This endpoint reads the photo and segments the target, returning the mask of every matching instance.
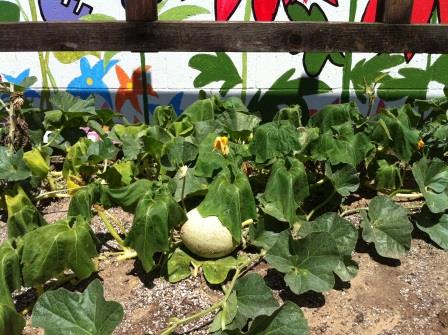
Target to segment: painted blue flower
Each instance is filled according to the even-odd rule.
[[[177,115],[178,115],[182,114],[183,110],[181,109],[181,105],[184,94],[184,92],[179,92],[171,98],[171,99],[167,105],[171,105],[174,109]],[[160,104],[149,104],[149,109],[152,114],[155,111],[156,107],[160,106]]]
[[[30,76],[30,69],[27,69],[22,72],[16,77],[10,75],[4,74],[5,81],[16,85],[20,85],[26,78]],[[27,88],[24,92],[26,98],[39,98],[40,96],[36,91],[29,88]]]
[[[102,97],[112,109],[112,100],[107,85],[104,83],[103,78],[108,72],[118,61],[116,60],[111,60],[105,67],[104,60],[99,60],[92,68],[87,58],[83,57],[80,61],[81,76],[74,78],[68,85],[67,91],[72,94],[80,97],[84,99],[88,97],[89,95],[94,93]]]

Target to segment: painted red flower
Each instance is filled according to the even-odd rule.
[[[448,22],[448,0],[414,0],[410,22],[414,24],[421,24],[430,22],[433,11],[437,8],[438,21],[443,24]],[[376,22],[377,8],[378,4],[378,0],[370,0],[363,15],[362,22]],[[409,62],[412,58],[414,54],[412,53],[406,53],[406,61]]]
[[[281,1],[285,6],[297,0],[252,0],[252,8],[254,17],[256,21],[273,21],[275,18],[279,8]],[[225,21],[229,20],[236,10],[241,2],[241,0],[215,0],[215,17],[217,21]],[[338,6],[338,0],[323,0],[334,6]],[[301,0],[303,2],[307,4],[308,0]]]
[[[115,68],[116,72],[120,85],[117,92],[115,101],[116,103],[116,110],[120,111],[126,101],[129,100],[135,110],[141,113],[140,105],[139,100],[139,95],[143,94],[142,76],[142,72],[140,67],[133,71],[131,78],[125,72],[118,64]],[[153,96],[157,96],[157,93],[153,89],[151,85],[148,85],[147,88],[148,93]],[[151,68],[150,66],[146,66],[145,73],[149,72]]]

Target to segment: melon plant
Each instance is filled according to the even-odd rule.
[[[115,122],[116,112],[96,109],[93,96],[85,100],[57,92],[51,99],[53,110],[33,110],[28,102],[8,104],[16,95],[5,82],[0,87],[4,103],[0,113],[20,118],[28,124],[29,134],[18,133],[18,129],[4,128],[0,130],[0,164],[1,206],[7,217],[8,239],[0,245],[0,334],[19,335],[25,324],[23,316],[17,312],[11,295],[21,287],[34,287],[39,296],[35,306],[29,306],[33,326],[43,327],[46,334],[56,333],[58,329],[73,329],[73,334],[111,334],[123,316],[122,308],[114,302],[105,302],[100,282],[94,281],[81,293],[50,289],[69,281],[91,281],[107,252],[90,227],[92,218],[96,214],[117,244],[113,254],[119,260],[136,259],[145,272],[157,273],[174,283],[199,273],[211,284],[222,289],[222,298],[208,308],[184,318],[172,317],[161,334],[172,334],[181,326],[209,314],[215,315],[208,332],[215,334],[257,334],[274,333],[281,329],[282,334],[308,334],[308,326],[300,307],[289,301],[280,305],[261,276],[250,270],[262,261],[282,276],[285,284],[296,296],[310,291],[321,292],[332,290],[337,279],[348,282],[357,275],[358,265],[350,258],[359,238],[372,245],[380,256],[392,258],[404,257],[410,249],[413,229],[419,229],[441,248],[448,248],[448,141],[448,120],[444,101],[418,101],[414,104],[382,110],[376,115],[364,116],[354,103],[327,106],[309,118],[303,116],[299,106],[284,107],[271,121],[260,119],[237,98],[202,97],[177,117],[171,106],[157,107],[151,125]],[[67,217],[55,223],[47,223],[40,212],[40,201],[62,197],[71,199]],[[127,230],[108,210],[117,206],[133,215],[132,227]],[[351,195],[364,194],[367,189],[372,195],[366,208],[350,208]],[[421,200],[405,208],[397,202],[399,198]],[[345,218],[351,214],[360,214],[361,224],[356,226]],[[88,319],[94,311],[100,311],[95,320]],[[76,317],[71,318],[68,311],[76,311]]]

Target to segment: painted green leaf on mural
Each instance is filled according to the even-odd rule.
[[[209,54],[199,54],[192,57],[189,62],[190,67],[201,72],[195,79],[193,83],[195,88],[201,88],[213,82],[224,81],[219,92],[222,96],[226,95],[230,89],[243,82],[242,79],[231,58],[225,53],[219,52],[215,55]]]
[[[413,68],[403,68],[398,71],[400,77],[396,78],[386,78],[378,89],[378,96],[382,99],[388,101],[397,100],[406,97],[412,97],[412,99],[426,99],[427,93],[427,88],[431,79],[430,73],[423,69]]]
[[[343,67],[345,59],[343,54],[339,53],[304,53],[303,60],[304,69],[308,76],[312,77],[316,77],[321,73],[323,69],[326,64],[327,60],[331,62],[333,65]]]
[[[304,53],[303,62],[304,69],[308,76],[315,77],[319,75],[328,61],[337,66],[343,66],[345,59],[343,53],[328,53],[322,52],[320,53]],[[313,3],[308,10],[307,6],[299,2],[295,2],[289,4],[286,8],[287,15],[291,21],[326,22],[328,20],[323,10],[317,3]]]
[[[351,73],[351,80],[357,97],[362,103],[366,103],[367,99],[365,93],[366,86],[371,86],[380,80],[385,83],[392,79],[385,71],[401,64],[404,62],[404,56],[398,55],[380,54],[368,60],[364,58],[355,65]],[[407,86],[398,86],[395,88],[409,87]],[[379,94],[381,98],[385,98]]]
[[[16,22],[20,21],[20,11],[19,7],[15,4],[11,2],[7,1],[0,1],[0,22]]]
[[[181,6],[178,6],[171,8],[164,12],[159,15],[159,21],[168,20],[175,20],[179,21],[187,19],[191,17],[203,14],[209,14],[210,12],[206,9],[202,7],[193,5],[185,5]]]
[[[431,79],[438,82],[443,84],[448,87],[448,79],[446,75],[446,74],[448,70],[448,55],[442,55],[436,59],[430,69],[430,73],[432,77]]]
[[[100,52],[53,52],[53,54],[58,61],[63,64],[70,64],[80,60],[83,57],[91,55],[99,58],[100,56]]]

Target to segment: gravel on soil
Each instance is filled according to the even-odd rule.
[[[335,289],[324,293],[308,293],[296,296],[285,285],[281,275],[263,262],[253,269],[265,277],[266,283],[273,289],[274,295],[279,301],[291,300],[300,306],[304,312],[310,327],[310,335],[448,335],[448,253],[438,248],[417,234],[412,241],[412,248],[408,255],[399,261],[384,259],[377,255],[372,247],[360,241],[353,255],[353,259],[359,263],[359,274],[349,283],[337,282]],[[138,261],[130,260],[119,262],[113,258],[108,258],[100,262],[100,271],[95,275],[103,281],[106,299],[120,302],[124,306],[125,314],[123,321],[113,335],[131,335],[156,334],[166,326],[170,317],[184,317],[208,307],[220,299],[223,293],[207,285],[201,275],[173,284],[155,274],[144,274]],[[68,199],[53,202],[41,210],[49,223],[64,218],[68,208]],[[177,330],[177,334],[208,334],[207,329],[214,316],[211,315]],[[116,247],[98,217],[92,220],[93,229],[99,238],[106,242],[106,247]],[[28,305],[35,299],[34,290],[24,289],[14,294],[18,308]],[[108,210],[129,229],[134,217],[118,208]],[[41,335],[44,331],[31,327],[29,315],[24,335]],[[6,239],[5,217],[0,216],[0,242]],[[359,223],[359,215],[346,217],[356,225]]]

